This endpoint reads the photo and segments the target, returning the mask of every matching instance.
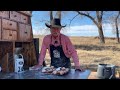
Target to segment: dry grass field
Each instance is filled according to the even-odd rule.
[[[99,42],[99,38],[95,37],[70,37],[71,40],[77,51],[77,53],[79,57],[80,64],[86,68],[91,68],[89,69],[95,70],[97,69],[97,65],[101,63],[108,64],[113,64],[117,66],[120,66],[120,44],[117,43],[116,39],[112,38],[105,38],[105,42],[107,43],[103,44],[100,44]],[[46,62],[49,66],[50,60],[50,58],[48,52],[47,53],[45,58],[46,60]],[[42,40],[44,36],[34,36],[35,38],[39,38],[40,45],[40,49],[41,47]],[[74,67],[74,64],[71,58],[71,61]]]

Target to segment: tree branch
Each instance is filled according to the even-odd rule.
[[[77,15],[73,17],[70,21],[69,28],[71,23],[73,20],[74,19],[80,14],[77,14]]]
[[[95,21],[95,19],[93,17],[88,14],[87,14],[77,11],[78,14],[85,16],[89,18],[98,26],[100,25]]]

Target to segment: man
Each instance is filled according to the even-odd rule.
[[[54,66],[55,68],[62,67],[70,68],[71,66],[70,58],[72,57],[75,65],[75,69],[82,71],[82,70],[79,63],[79,59],[76,51],[69,38],[66,36],[60,33],[61,29],[66,26],[62,26],[60,22],[60,19],[56,18],[52,20],[51,25],[50,25],[46,23],[45,24],[49,29],[50,27],[50,30],[51,34],[45,36],[43,40],[41,49],[39,57],[39,58],[38,62],[39,61],[38,65],[33,66],[32,69],[36,69],[42,66],[43,64],[46,53],[47,48],[48,49],[51,59],[51,66]]]

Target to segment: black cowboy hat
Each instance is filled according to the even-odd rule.
[[[63,26],[61,25],[60,20],[59,18],[56,18],[51,21],[51,25],[50,25],[46,23],[44,24],[49,28],[53,27],[62,28],[66,26],[67,25]]]

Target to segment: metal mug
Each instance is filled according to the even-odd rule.
[[[110,64],[99,64],[98,66],[97,73],[97,77],[101,79],[111,79],[115,78],[115,67],[117,66]]]

